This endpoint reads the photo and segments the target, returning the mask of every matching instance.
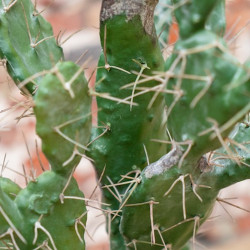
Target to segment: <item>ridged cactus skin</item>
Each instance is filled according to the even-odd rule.
[[[1,187],[0,191],[0,205],[5,214],[4,219],[8,218],[9,219],[8,223],[5,223],[5,229],[14,228],[14,239],[12,242],[15,248],[22,249],[33,249],[43,245],[48,240],[48,246],[54,249],[80,249],[84,249],[84,243],[79,239],[75,230],[75,224],[77,219],[81,217],[81,215],[85,213],[84,206],[85,208],[84,201],[67,199],[62,203],[60,199],[60,195],[63,191],[68,179],[52,171],[48,171],[40,175],[35,182],[30,182],[27,187],[18,193],[13,201]],[[83,194],[78,188],[76,181],[72,179],[72,180],[66,189],[64,195],[79,197],[83,198]],[[79,234],[83,238],[84,231],[82,227],[79,227]],[[85,224],[87,218],[83,216],[80,221]],[[1,230],[3,226],[1,223]],[[18,236],[16,232],[19,232]]]
[[[2,59],[6,61],[7,70],[17,84],[26,95],[29,91],[33,96],[34,109],[37,120],[37,132],[43,141],[43,150],[50,163],[51,169],[28,183],[27,187],[21,190],[16,184],[4,177],[0,177],[0,235],[1,245],[21,250],[34,249],[85,249],[84,235],[87,215],[84,197],[72,175],[75,168],[79,162],[89,140],[91,128],[91,99],[88,92],[88,85],[80,67],[71,62],[58,62],[63,58],[62,50],[57,44],[50,25],[37,13],[30,1],[24,0],[17,1],[1,1],[0,6],[0,54]]]
[[[10,75],[17,83],[21,82],[37,73],[45,70],[49,70],[63,57],[62,50],[57,44],[50,24],[41,17],[34,8],[33,4],[31,4],[30,0],[22,0],[14,1],[6,0],[0,2],[0,34],[1,38],[0,45],[0,57],[7,60],[7,68]],[[27,82],[26,87],[30,93],[34,93],[40,78],[39,78],[34,81]]]
[[[16,249],[85,249],[84,236],[87,213],[84,197],[72,175],[82,156],[90,157],[96,169],[103,191],[104,211],[106,215],[111,249],[169,249],[178,250],[183,248],[191,237],[194,241],[198,228],[210,215],[221,189],[250,177],[250,133],[249,120],[243,120],[250,110],[249,96],[250,90],[249,63],[242,64],[231,55],[223,38],[225,31],[225,0],[198,1],[162,0],[157,7],[158,16],[153,16],[158,0],[103,0],[101,11],[100,36],[103,50],[98,63],[95,89],[89,89],[81,68],[72,62],[63,62],[62,51],[53,37],[51,27],[36,11],[29,0],[0,2],[0,57],[5,60],[8,71],[23,92],[32,94],[37,125],[37,133],[42,140],[42,149],[52,168],[32,181],[23,189],[7,178],[0,177],[0,247],[12,246]],[[172,55],[164,61],[161,48],[168,40],[168,35],[172,20],[176,20],[179,27],[179,39],[174,46]],[[98,126],[91,125],[91,96],[96,96],[98,106]],[[158,38],[161,34],[163,41],[160,48]],[[154,26],[154,18],[156,22],[157,32]]]
[[[79,163],[81,156],[85,150],[90,137],[91,123],[91,98],[88,93],[88,83],[83,75],[80,67],[71,62],[63,62],[57,64],[54,68],[51,73],[46,75],[41,81],[37,92],[34,98],[35,106],[34,110],[37,120],[36,129],[37,127],[37,133],[41,138],[43,151],[50,162],[52,170],[59,173],[70,174],[75,166]],[[62,115],[57,115],[61,113]]]
[[[162,155],[166,153],[166,146],[162,144],[151,142],[151,138],[162,139],[166,138],[166,127],[162,122],[164,118],[164,114],[162,111],[164,107],[164,99],[162,95],[159,96],[151,108],[147,108],[149,102],[153,96],[152,92],[143,95],[128,99],[128,103],[122,103],[116,104],[114,101],[105,99],[101,97],[97,97],[98,108],[101,110],[98,113],[98,128],[93,130],[92,141],[90,155],[95,161],[95,166],[100,176],[105,164],[105,169],[103,180],[103,185],[108,185],[112,183],[116,183],[120,180],[121,176],[134,171],[142,170],[147,164],[147,159],[146,150],[150,160],[155,161]],[[127,22],[125,14],[101,22],[101,36],[103,47],[106,43],[106,56],[110,69],[105,68],[105,62],[104,53],[101,57],[98,66],[96,91],[99,93],[108,93],[112,96],[122,100],[133,95],[133,88],[126,89],[122,89],[125,85],[136,81],[137,76],[129,72],[133,71],[142,73],[151,76],[153,71],[163,71],[163,59],[158,45],[153,35],[145,33],[140,19],[138,15]],[[119,203],[109,190],[105,189],[103,191],[105,202],[111,203],[114,210],[119,209]],[[114,224],[114,236],[119,230],[119,217],[117,217]],[[151,81],[142,86],[147,88],[157,86],[157,81]],[[119,193],[124,193],[127,187],[125,186],[117,186]],[[137,36],[143,38],[135,43]],[[105,129],[105,124],[109,129],[102,135]],[[132,106],[129,104],[131,100],[136,104]],[[113,64],[121,69],[112,68]],[[106,36],[103,35],[106,28]],[[122,69],[128,71],[123,73]],[[100,135],[102,136],[96,140]]]

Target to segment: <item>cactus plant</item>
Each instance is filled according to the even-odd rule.
[[[231,55],[223,38],[225,30],[225,0],[204,1],[196,0],[183,1],[179,0],[161,1],[162,6],[158,5],[160,15],[155,18],[158,25],[157,33],[167,39],[172,16],[178,21],[180,38],[174,47],[172,55],[164,62],[154,26],[154,12],[158,0],[119,0],[115,1],[103,0],[100,18],[100,35],[103,51],[99,60],[95,90],[87,88],[87,82],[82,74],[82,69],[71,62],[63,62],[62,51],[53,37],[50,25],[38,14],[29,0],[0,2],[0,56],[6,63],[7,70],[24,93],[33,97],[34,112],[37,120],[37,134],[42,138],[42,149],[52,167],[22,189],[8,179],[0,177],[0,234],[1,244],[11,246],[15,249],[84,249],[83,233],[86,220],[86,210],[83,196],[72,175],[84,153],[93,160],[103,188],[103,199],[112,249],[181,249],[190,238],[194,237],[200,225],[209,217],[220,189],[250,177],[250,143],[249,121],[243,119],[250,111],[249,94],[250,88],[249,63],[241,64]],[[98,112],[98,127],[91,126],[91,96],[97,96]],[[14,25],[17,17],[19,26]]]

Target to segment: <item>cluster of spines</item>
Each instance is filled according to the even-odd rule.
[[[0,239],[2,244],[11,249],[85,249],[84,236],[87,215],[84,197],[72,175],[83,154],[90,137],[91,121],[91,99],[88,92],[87,80],[83,77],[81,68],[70,62],[59,62],[62,58],[62,49],[58,46],[53,34],[51,26],[37,13],[35,8],[29,0],[7,1],[2,0],[0,4],[1,11],[0,16],[1,25],[0,54],[9,73],[19,87],[28,95],[27,89],[33,96],[33,105],[37,121],[37,133],[43,140],[43,151],[50,162],[51,170],[45,172],[37,178],[32,178],[25,189],[20,189],[17,185],[8,179],[0,177]]]
[[[244,67],[229,55],[224,42],[221,38],[225,29],[223,0],[213,0],[205,5],[198,0],[188,1],[173,0],[173,9],[180,28],[180,40],[175,46],[173,55],[166,62],[164,72],[161,64],[162,58],[158,54],[159,48],[150,45],[155,43],[155,37],[148,34],[142,36],[142,46],[134,49],[134,39],[122,39],[118,41],[113,37],[116,30],[131,23],[134,27],[126,30],[125,38],[132,38],[135,33],[147,33],[148,27],[145,32],[139,16],[135,16],[127,22],[125,15],[115,16],[108,20],[102,20],[102,37],[104,52],[100,61],[96,91],[91,90],[90,94],[99,96],[99,128],[94,132],[90,143],[93,157],[104,185],[106,199],[116,211],[103,210],[108,213],[109,225],[112,224],[111,234],[112,247],[123,244],[123,236],[128,248],[170,249],[182,246],[190,237],[194,237],[198,227],[209,215],[218,193],[219,189],[245,178],[249,174],[245,166],[249,166],[249,143],[242,138],[249,136],[249,128],[242,124],[238,129],[236,138],[230,137],[225,141],[224,139],[236,123],[249,112],[249,102],[243,94],[249,87],[248,67]],[[89,98],[86,94],[86,86],[83,90],[85,94],[78,96],[77,80],[81,70],[66,62],[52,67],[48,75],[41,80],[35,98],[35,110],[38,121],[38,133],[43,140],[45,154],[50,159],[53,171],[57,174],[69,177],[83,153],[88,140],[89,120]],[[131,115],[135,109],[136,116],[145,113],[149,122],[158,119],[156,127],[161,129],[164,133],[148,130],[144,122],[146,116],[142,116],[142,137],[148,134],[147,140],[139,138],[137,142],[140,147],[135,153],[139,155],[137,161],[129,160],[131,148],[123,148],[126,152],[111,152],[114,147],[113,141],[121,135],[121,142],[126,146],[130,141],[136,144],[130,133],[126,133],[126,122],[122,123],[117,117],[127,113]],[[55,120],[49,117],[49,122],[45,123],[47,112],[47,106],[80,105],[82,96],[86,102],[82,105],[83,115],[77,109],[64,119]],[[37,219],[35,223],[34,237],[32,243],[37,240],[39,228],[48,236],[38,247],[48,244],[53,247],[54,241]],[[151,147],[158,152],[160,156],[164,155],[164,144],[172,145],[172,150],[155,163],[149,163],[161,157],[151,154]],[[132,42],[127,53],[119,54],[121,40]],[[24,14],[30,45],[39,45],[47,40],[40,39],[41,43],[33,43],[26,13]],[[46,73],[37,71],[30,74],[24,85]],[[19,233],[12,228],[1,235],[9,235],[13,243],[17,244],[14,235]],[[64,139],[67,144],[65,150],[55,147],[56,142],[60,144]],[[166,98],[166,120],[163,115],[164,111],[162,100],[164,94]],[[143,225],[135,223],[134,216],[138,219],[142,215],[141,221],[146,221]],[[64,196],[59,191],[55,200],[63,201]],[[169,141],[164,138],[166,123],[168,127]],[[50,94],[46,93],[46,88],[55,82]],[[54,101],[53,97],[58,91],[58,86],[62,94]],[[209,153],[209,156],[203,154],[215,149],[222,145],[222,149]],[[209,105],[212,96],[216,99],[216,105]],[[11,1],[5,13],[17,3]],[[8,222],[6,214],[2,211],[2,219]],[[12,204],[4,192],[2,197]],[[183,13],[189,13],[183,23]],[[233,102],[234,109],[226,111]],[[214,109],[218,106],[218,111],[213,118]],[[117,106],[119,112],[113,117],[112,112],[116,111]],[[223,73],[225,68],[230,68],[230,72]],[[227,178],[233,173],[237,178]],[[74,221],[81,221],[83,214]],[[51,113],[52,117],[57,113],[56,109]],[[11,66],[11,57],[6,59]],[[119,79],[119,85],[112,88]],[[136,108],[143,110],[136,114]],[[157,52],[154,59],[152,50]],[[81,130],[84,123],[86,131]],[[24,243],[19,235],[20,244]],[[204,115],[198,116],[200,110]],[[221,165],[226,166],[220,171]],[[166,207],[172,211],[166,212]],[[180,116],[184,117],[179,123]],[[110,143],[111,151],[107,147]],[[148,163],[148,167],[141,171]],[[78,237],[79,232],[74,230]],[[121,224],[119,218],[122,214]]]
[[[109,178],[109,163],[106,167],[103,181],[106,199],[112,201],[111,196],[120,203],[112,217],[108,216],[109,223],[113,223],[114,227],[110,232],[111,244],[114,248],[120,244],[116,229],[117,217],[121,216],[120,232],[124,238],[129,248],[144,249],[179,248],[191,237],[195,235],[200,224],[204,222],[210,214],[220,189],[248,176],[247,167],[241,170],[245,177],[235,168],[239,163],[243,167],[248,165],[249,158],[244,157],[248,151],[248,146],[242,147],[243,142],[240,140],[228,145],[229,139],[225,140],[231,130],[249,111],[249,100],[244,94],[249,88],[248,68],[239,64],[237,60],[231,56],[222,37],[225,30],[224,1],[210,1],[204,9],[203,3],[195,1],[174,1],[172,8],[179,24],[180,30],[180,39],[175,46],[173,55],[165,62],[165,71],[150,73],[139,69],[135,72],[137,79],[121,86],[121,89],[133,90],[132,94],[123,99],[137,102],[139,97],[150,93],[154,93],[146,103],[149,111],[152,107],[157,97],[165,94],[167,119],[160,121],[164,126],[167,122],[169,141],[150,137],[156,143],[164,143],[172,146],[172,150],[158,161],[150,165],[141,172],[132,168],[119,180],[121,173],[114,173],[116,182]],[[107,39],[108,35],[103,37],[104,50],[107,54],[106,58],[113,62],[118,61],[116,65],[123,68],[121,62],[125,63],[128,58],[119,61],[120,53],[114,53],[115,38],[111,41]],[[112,67],[105,74],[97,89],[105,88],[106,81],[111,84]],[[108,137],[112,137],[112,123],[111,132],[101,139],[96,141],[95,150],[101,150],[98,146],[108,142]],[[219,164],[216,156],[220,151],[224,167],[225,171],[219,171]],[[108,29],[108,24],[120,17],[114,17],[102,24],[103,29]],[[234,174],[239,173],[239,178],[232,179],[227,176],[231,170]],[[143,86],[150,81],[159,82],[152,86]],[[234,152],[231,147],[240,147],[243,151]],[[241,133],[249,134],[249,130],[243,126]],[[109,113],[104,112],[109,122],[112,118]],[[108,163],[108,154],[100,163]],[[183,21],[183,13],[188,14],[187,20]],[[99,165],[97,156],[93,153],[93,157]],[[218,151],[213,151],[219,147],[223,148]],[[147,151],[145,150],[146,159],[148,158]],[[100,111],[99,119],[103,117]],[[121,76],[124,72],[116,73]],[[230,103],[234,103],[232,110]],[[211,104],[212,97],[215,101]],[[99,104],[103,105],[100,99]]]

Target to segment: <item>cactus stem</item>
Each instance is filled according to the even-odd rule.
[[[13,232],[15,232],[18,237],[23,243],[27,244],[27,243],[24,237],[23,236],[15,226],[5,212],[2,207],[1,205],[0,208],[0,212],[4,218],[10,226],[9,231],[8,229],[9,233],[8,233],[9,235],[11,231],[13,235]],[[4,237],[4,235],[1,235],[0,238]]]
[[[53,238],[46,228],[45,228],[41,225],[40,221],[37,221],[35,224],[34,238],[32,243],[33,243],[34,246],[36,242],[38,237],[38,229],[39,229],[45,233],[48,237],[52,245],[54,250],[57,250],[57,246],[56,248]]]
[[[110,71],[111,67],[112,68],[119,70],[128,74],[132,74],[130,72],[126,70],[116,66],[112,66],[108,63],[106,49],[107,32],[107,27],[105,23],[104,32],[104,42],[103,51],[105,63],[105,65],[100,67],[97,67],[97,69],[100,68],[104,68],[108,71]]]

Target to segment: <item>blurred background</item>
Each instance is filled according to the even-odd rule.
[[[35,132],[35,120],[32,116],[32,110],[28,108],[28,100],[22,96],[17,88],[10,79],[3,66],[0,66],[0,174],[15,181],[22,187],[26,186],[27,176],[37,176],[42,172],[40,163],[48,169],[48,164],[40,149],[40,141]],[[55,36],[59,36],[67,60],[76,61],[85,68],[86,78],[90,77],[96,66],[101,49],[99,39],[99,16],[101,0],[37,0],[37,5],[43,16],[52,24]],[[237,208],[223,202],[218,202],[215,207],[210,219],[201,227],[197,236],[197,244],[196,249],[227,250],[250,250],[250,179],[225,189],[220,193],[220,197],[231,203],[235,204]],[[243,63],[250,58],[250,0],[227,0],[226,14],[227,18],[227,28],[226,39],[233,54]],[[105,220],[99,209],[89,209],[89,215],[87,225],[86,241],[88,250],[109,250],[108,240],[105,231]],[[96,186],[96,179],[94,170],[89,162],[82,160],[77,169],[75,175],[82,191],[87,198],[91,195]],[[178,37],[177,26],[172,27],[170,39],[170,43],[174,43]],[[94,198],[100,199],[100,190],[96,189]],[[94,76],[89,84],[94,85]]]

